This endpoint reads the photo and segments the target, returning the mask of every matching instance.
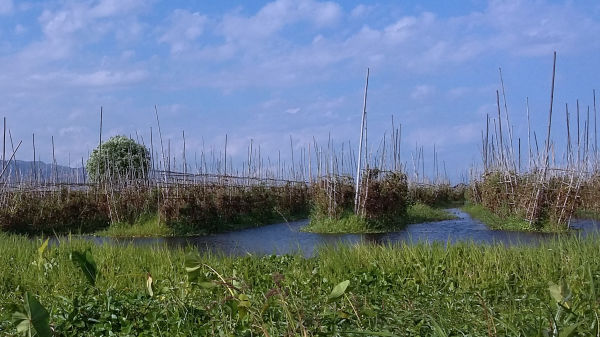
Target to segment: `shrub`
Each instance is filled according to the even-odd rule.
[[[89,180],[95,182],[106,180],[116,180],[125,178],[128,180],[146,178],[150,167],[150,157],[148,149],[144,146],[125,136],[114,136],[93,150],[87,162],[86,167]]]

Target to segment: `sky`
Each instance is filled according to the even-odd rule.
[[[53,136],[57,163],[78,166],[98,144],[100,106],[103,110],[103,139],[119,134],[143,136],[148,143],[151,126],[156,133],[155,104],[158,110],[164,140],[171,139],[172,152],[182,151],[182,130],[185,134],[188,158],[203,147],[222,149],[227,134],[229,160],[242,165],[250,140],[262,147],[263,156],[290,157],[290,136],[297,151],[315,140],[324,145],[331,136],[335,142],[358,143],[366,69],[370,68],[368,107],[369,144],[376,144],[391,126],[391,118],[402,125],[402,160],[411,168],[411,154],[417,146],[423,146],[429,172],[434,145],[450,176],[456,180],[473,165],[480,165],[481,131],[485,128],[486,114],[496,114],[496,90],[500,89],[499,66],[503,73],[508,108],[516,137],[527,137],[525,101],[528,96],[533,129],[542,135],[548,116],[553,51],[557,51],[555,107],[559,112],[553,125],[553,137],[564,135],[564,103],[574,107],[578,98],[583,110],[592,105],[592,89],[600,89],[600,2],[595,0],[567,1],[323,1],[311,0],[239,1],[154,1],[150,0],[38,1],[0,0],[0,116],[6,116],[14,146],[23,140],[16,159],[32,160],[32,136],[35,132],[37,153],[42,161],[51,161]]]

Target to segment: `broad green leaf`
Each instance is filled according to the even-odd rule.
[[[48,246],[49,238],[47,238],[38,249],[38,256],[40,259],[43,258],[43,254]]]
[[[152,296],[153,298],[153,294],[152,285],[153,281],[152,277],[150,273],[147,273],[147,277],[146,284],[148,292],[151,298]]]
[[[49,314],[47,311],[39,302],[34,296],[27,292],[26,295],[26,304],[29,308],[31,316],[31,321],[34,328],[38,335],[42,337],[50,336],[52,335],[51,330],[49,324]]]
[[[43,255],[48,245],[49,239],[48,237],[41,245],[38,249],[38,258],[36,262],[35,263],[39,269],[42,266],[44,259]]]
[[[91,250],[88,248],[85,252],[73,251],[72,254],[72,258],[75,264],[79,266],[83,272],[85,276],[91,285],[95,285],[97,274],[97,266],[91,253]]]
[[[244,294],[240,294],[238,297],[239,303],[238,302],[238,307],[242,307],[249,308],[251,305],[250,301],[248,296]]]
[[[29,331],[32,327],[28,315],[25,314],[21,312],[14,312],[12,315],[12,319],[15,324],[16,324],[16,328],[18,333],[24,333]]]
[[[187,272],[192,272],[198,269],[202,266],[202,261],[201,261],[199,256],[191,254],[188,254],[185,258],[184,264]]]
[[[187,255],[184,262],[186,271],[188,274],[188,280],[191,282],[196,282],[200,277],[202,272],[201,267],[202,267],[202,263],[197,255]]]
[[[561,330],[559,333],[559,337],[568,337],[572,335],[576,330],[577,328],[581,323],[582,322],[579,322],[566,327],[562,329]]]
[[[12,318],[16,325],[17,332],[22,333],[26,333],[31,336],[33,331],[35,331],[37,336],[44,337],[50,337],[52,334],[49,324],[49,315],[47,311],[31,293],[27,292],[24,299],[24,309],[25,313],[21,312],[13,312]]]
[[[558,285],[552,282],[549,282],[549,286],[548,288],[553,299],[557,302],[562,302],[563,298],[561,286]]]
[[[216,287],[217,285],[216,283],[208,281],[204,282],[199,282],[197,283],[198,285],[199,286],[206,289],[210,289]]]
[[[201,265],[198,265],[194,267],[186,267],[186,272],[190,273],[194,272],[199,269],[200,269]]]
[[[328,295],[327,303],[330,303],[336,300],[344,294],[350,282],[349,280],[345,280],[335,286],[329,296]]]

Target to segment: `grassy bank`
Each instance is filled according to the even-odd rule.
[[[36,299],[47,310],[49,324],[57,335],[96,336],[115,334],[123,336],[172,336],[205,335],[240,336],[267,335],[346,336],[377,335],[382,336],[519,335],[528,336],[570,332],[572,337],[598,334],[600,279],[600,250],[597,238],[566,238],[530,247],[479,246],[470,244],[440,245],[357,246],[322,249],[317,257],[308,259],[298,256],[230,257],[203,255],[158,247],[112,246],[97,246],[85,241],[67,241],[39,252],[39,243],[22,237],[0,235],[0,265],[0,333],[12,335],[17,331],[11,320],[15,311],[25,312],[23,298],[29,293],[29,307]],[[93,266],[86,275],[79,266]],[[37,323],[44,324],[43,314]]]
[[[410,224],[448,220],[455,219],[456,217],[444,209],[431,207],[424,204],[417,203],[408,207],[405,216],[399,218],[391,224],[377,226],[369,223],[364,219],[351,213],[346,213],[338,219],[323,217],[312,217],[310,224],[303,228],[303,231],[318,233],[379,233],[399,230]]]
[[[31,235],[48,235],[56,233],[93,233],[99,231],[110,236],[140,236],[189,235],[221,232],[285,221],[284,219],[307,218],[309,209],[309,190],[306,184],[290,184],[280,186],[260,185],[250,185],[233,186],[214,184],[177,186],[160,188],[141,185],[126,186],[114,191],[103,186],[92,186],[86,189],[75,189],[63,188],[59,190],[39,191],[12,191],[4,192],[0,201],[0,231]]]
[[[576,211],[575,216],[576,217],[578,218],[585,219],[600,220],[600,213],[596,211],[588,209],[580,209]]]
[[[160,221],[159,215],[146,214],[148,215],[143,215],[132,224],[125,222],[119,222],[111,224],[107,229],[93,233],[98,236],[117,237],[163,237],[176,235],[175,234],[174,230],[166,225],[163,221]]]
[[[512,214],[507,215],[503,217],[496,214],[479,204],[467,204],[460,208],[467,213],[473,218],[482,222],[492,229],[498,230],[521,231],[529,231],[553,233],[558,233],[566,231],[566,228],[553,224],[548,221],[545,221],[537,225],[532,227],[529,222],[524,219],[524,215],[523,217]]]
[[[106,229],[93,233],[97,236],[102,236],[122,238],[129,237],[157,237],[180,236],[194,236],[233,231],[289,221],[294,221],[308,218],[308,213],[297,214],[285,216],[281,215],[264,218],[249,217],[239,217],[235,223],[225,223],[221,224],[216,228],[210,230],[205,230],[198,226],[191,227],[182,225],[176,226],[170,226],[160,219],[158,214],[150,214],[144,215],[139,218],[132,224],[125,222],[113,223]]]

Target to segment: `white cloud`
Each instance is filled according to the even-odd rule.
[[[435,87],[431,85],[417,85],[413,90],[410,95],[413,99],[417,100],[421,100],[430,97],[435,91]]]
[[[56,86],[74,86],[97,87],[102,87],[123,85],[135,83],[141,81],[147,77],[148,73],[144,70],[126,71],[125,72],[100,70],[89,73],[54,72],[53,73],[35,74],[30,76],[29,79],[38,82],[47,83],[51,83]]]
[[[185,51],[196,39],[202,35],[205,26],[207,22],[207,17],[197,12],[190,12],[185,10],[177,9],[169,16],[169,26],[161,35],[158,40],[159,43],[166,43],[170,45],[171,53],[176,54]]]
[[[495,82],[497,62],[530,62],[539,55],[550,56],[551,50],[586,58],[598,49],[597,37],[600,32],[598,16],[575,2],[560,3],[545,1],[490,1],[484,9],[448,17],[446,13],[400,12],[364,5],[342,9],[343,2],[275,0],[252,12],[243,9],[214,14],[172,8],[162,12],[164,4],[145,15],[149,2],[108,0],[60,1],[31,5],[29,15],[40,12],[37,23],[18,20],[6,28],[17,33],[26,27],[27,32],[18,43],[3,40],[0,61],[0,93],[2,110],[31,117],[46,107],[63,115],[66,105],[81,112],[60,129],[54,125],[55,132],[74,139],[85,139],[85,132],[78,134],[69,125],[86,125],[91,107],[112,105],[113,112],[133,111],[161,89],[178,98],[163,107],[165,114],[182,115],[176,120],[193,120],[205,106],[198,107],[195,102],[222,107],[230,115],[223,116],[212,108],[203,118],[230,118],[236,121],[216,127],[223,134],[233,129],[239,134],[261,136],[264,130],[270,132],[265,140],[276,150],[293,132],[295,143],[310,142],[312,135],[327,137],[330,130],[338,136],[355,133],[361,108],[363,71],[369,65],[373,71],[373,91],[369,91],[372,130],[377,130],[378,117],[392,113],[400,114],[409,142],[417,141],[422,145],[443,144],[467,145],[478,142],[481,126],[469,123],[472,118],[485,124],[485,112],[495,112],[493,95],[497,84],[480,89],[480,83]],[[0,0],[0,14],[23,13],[23,2]],[[142,122],[137,118],[122,122],[123,133],[137,123],[154,123],[151,115]],[[469,99],[468,111],[460,111],[460,105],[443,104],[458,98]],[[416,101],[405,101],[398,105],[397,93],[401,90]],[[492,79],[470,72],[488,67]],[[170,58],[156,51],[162,47],[178,56]],[[449,114],[456,113],[451,117],[438,115],[440,106]],[[262,123],[243,123],[249,115]],[[216,134],[212,123],[205,137]],[[393,87],[386,96],[381,93],[383,87]],[[438,93],[439,102],[426,99]],[[440,125],[425,126],[426,120]],[[178,93],[198,92],[198,96]],[[455,84],[456,89],[444,89]],[[237,97],[236,89],[244,93]]]
[[[289,108],[285,110],[286,113],[291,114],[297,114],[301,109],[297,107],[295,108]]]
[[[74,85],[95,86],[111,86],[135,83],[145,79],[148,75],[146,71],[142,70],[137,70],[135,71],[123,72],[101,71],[85,74],[78,74],[73,76],[71,81]]]
[[[28,29],[24,26],[20,24],[17,24],[14,29],[15,34],[19,35],[25,33],[27,30]]]
[[[81,136],[85,134],[88,131],[87,128],[80,126],[70,126],[68,127],[60,128],[59,130],[59,134],[61,137],[70,136]]]
[[[465,124],[453,125],[429,125],[411,130],[407,138],[409,144],[417,144],[429,147],[435,145],[439,148],[445,148],[457,145],[462,145],[475,142],[480,139],[481,125],[477,123],[470,122]]]
[[[338,4],[333,2],[319,2],[312,0],[277,0],[267,4],[257,12],[254,16],[246,17],[238,13],[226,15],[223,19],[221,26],[222,32],[227,40],[232,41],[238,41],[245,44],[251,41],[267,38],[279,31],[285,26],[294,24],[303,21],[307,21],[318,27],[330,25],[334,24],[341,18],[342,10]]]
[[[362,4],[360,4],[355,7],[354,7],[350,13],[351,18],[359,18],[364,16],[371,12],[373,8],[373,6],[369,6]]]
[[[150,3],[152,1],[136,0],[101,0],[98,4],[91,8],[90,13],[92,17],[106,17],[119,16],[140,10]]]
[[[13,1],[11,0],[0,0],[0,15],[12,14],[14,8]]]

